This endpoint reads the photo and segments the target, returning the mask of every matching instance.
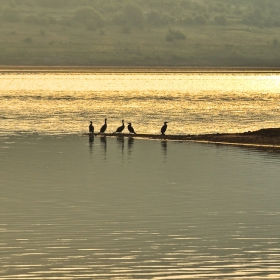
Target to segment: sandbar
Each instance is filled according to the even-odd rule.
[[[255,131],[251,131],[240,133],[224,133],[206,134],[190,135],[192,134],[180,135],[175,135],[147,134],[139,134],[117,133],[103,133],[105,134],[94,133],[94,136],[123,137],[127,137],[142,138],[160,140],[186,141],[200,142],[207,143],[226,144],[248,146],[253,146],[275,148],[280,148],[280,128],[265,128]]]

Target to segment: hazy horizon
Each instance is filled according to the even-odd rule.
[[[136,0],[101,1],[97,0],[19,0],[0,0],[0,30],[1,34],[0,43],[0,65],[10,66],[14,65],[29,66],[117,66],[143,67],[147,66],[178,67],[280,67],[280,56],[279,52],[280,38],[280,21],[278,16],[280,12],[280,2],[273,0],[229,0],[225,1],[213,0],[183,0],[177,1],[167,0],[163,1],[155,0],[148,1]]]

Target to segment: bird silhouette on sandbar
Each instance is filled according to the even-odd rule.
[[[164,124],[161,128],[161,134],[164,135],[165,135],[165,133],[167,129],[167,123],[169,122],[164,122]]]
[[[92,121],[90,121],[89,129],[89,133],[92,134],[94,133],[94,126],[92,125]]]
[[[128,126],[127,127],[130,133],[137,134],[134,130],[134,129],[131,124],[132,123],[128,123]]]
[[[119,126],[115,132],[116,133],[120,133],[124,130],[125,126],[124,124],[124,120],[122,120],[122,125],[120,127]]]
[[[107,127],[107,118],[105,118],[105,123],[104,124],[100,129],[100,133],[104,133],[106,131]]]

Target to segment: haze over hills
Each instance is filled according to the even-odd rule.
[[[134,66],[233,67],[280,67],[280,0],[274,0],[99,0],[0,0],[0,65],[85,66]]]

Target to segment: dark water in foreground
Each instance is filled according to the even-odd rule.
[[[253,149],[192,143],[165,142],[134,139],[96,138],[90,144],[87,137],[75,136],[30,136],[0,138],[0,279],[202,279],[278,279],[280,275],[280,205],[280,154]]]

